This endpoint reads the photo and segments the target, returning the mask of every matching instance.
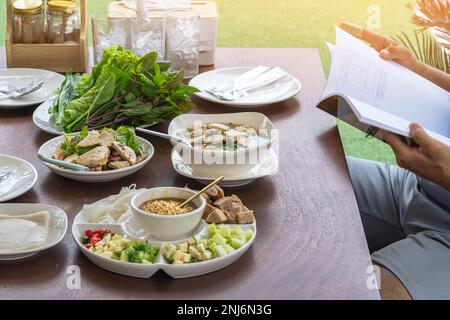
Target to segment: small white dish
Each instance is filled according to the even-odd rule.
[[[72,235],[79,249],[87,258],[100,267],[115,273],[138,278],[151,278],[158,270],[162,270],[173,278],[177,279],[193,277],[210,273],[227,267],[234,263],[244,254],[248,251],[254,242],[257,234],[256,222],[248,225],[239,225],[243,230],[250,229],[253,231],[253,236],[244,246],[233,252],[221,257],[206,261],[181,265],[171,265],[159,252],[154,263],[150,265],[123,262],[103,257],[89,250],[82,244],[81,240],[86,230],[97,230],[106,228],[114,232],[132,239],[148,240],[151,245],[156,245],[160,247],[167,243],[179,243],[184,241],[191,237],[197,237],[207,234],[207,224],[202,220],[190,234],[178,239],[171,241],[164,241],[158,240],[144,232],[136,219],[134,215],[120,223],[103,224],[99,223],[86,223],[87,220],[82,210],[77,215],[72,226]],[[108,198],[95,202],[93,205],[101,203],[113,203],[114,199],[108,202]],[[237,225],[228,225],[232,228]]]
[[[276,152],[272,149],[270,149],[265,159],[253,169],[240,176],[236,176],[228,177],[219,183],[219,186],[229,188],[243,186],[247,185],[260,178],[277,175],[279,168],[279,161]],[[204,177],[197,174],[195,172],[192,168],[184,163],[181,157],[176,150],[172,150],[171,157],[173,167],[177,173],[183,176],[197,181],[202,184],[207,185],[216,179],[215,177]]]
[[[49,212],[51,216],[49,226],[49,232],[45,244],[37,248],[23,251],[13,251],[6,253],[0,253],[0,261],[5,261],[23,259],[31,256],[57,245],[64,237],[66,233],[68,225],[68,221],[66,213],[61,209],[57,207],[45,204],[0,204],[0,210],[2,214],[14,216],[25,215],[34,213],[45,210]]]
[[[7,155],[0,155],[0,202],[5,202],[20,196],[29,191],[35,184],[38,178],[38,174],[34,166],[25,160],[15,157]]]
[[[302,86],[299,80],[293,76],[289,75],[277,81],[263,90],[259,90],[248,96],[232,101],[227,101],[219,99],[215,96],[204,91],[216,86],[231,83],[236,78],[252,69],[252,67],[233,67],[229,68],[218,69],[199,74],[190,81],[188,85],[195,87],[201,91],[194,94],[199,97],[208,101],[233,107],[258,107],[285,101],[297,95],[300,91]]]
[[[187,114],[181,115],[172,120],[169,126],[168,131],[169,135],[184,138],[182,134],[184,130],[194,127],[194,123],[209,124],[214,123],[248,125],[260,133],[268,134],[265,139],[259,139],[257,144],[245,148],[241,148],[235,151],[223,150],[206,150],[198,146],[191,147],[181,143],[171,142],[183,157],[183,161],[191,167],[198,175],[206,177],[213,177],[223,176],[226,178],[242,175],[256,167],[265,156],[270,148],[278,142],[278,132],[268,117],[261,113],[251,112],[242,112],[240,113],[216,114]]]
[[[64,134],[63,128],[59,127],[52,121],[51,116],[48,111],[52,105],[54,100],[48,100],[43,103],[36,108],[33,114],[33,123],[39,128],[45,132],[55,135],[60,135]]]
[[[0,69],[0,83],[6,82],[10,85],[16,87],[24,86],[33,82],[33,80],[38,81],[46,81],[41,89],[28,95],[15,99],[6,98],[6,96],[0,93],[0,109],[12,109],[25,107],[39,104],[45,101],[55,95],[56,91],[61,85],[65,79],[64,76],[51,71],[45,70],[22,68],[12,68],[8,69]]]
[[[143,191],[132,197],[130,202],[133,213],[140,226],[149,234],[158,239],[166,241],[180,239],[189,235],[201,221],[206,205],[206,201],[202,196],[198,197],[192,201],[196,209],[188,213],[179,215],[160,215],[144,211],[140,208],[145,202],[160,199],[175,199],[186,200],[193,196],[196,192],[184,188],[166,187],[159,188],[154,188]]]
[[[62,168],[58,166],[44,162],[45,165],[52,171],[61,176],[74,180],[84,182],[105,182],[114,181],[133,174],[144,167],[151,159],[154,154],[154,147],[150,142],[140,137],[137,137],[139,144],[143,147],[143,152],[147,155],[146,159],[135,165],[122,169],[98,172],[78,172],[71,170]],[[39,153],[47,157],[52,158],[59,145],[64,141],[64,136],[59,136],[48,141],[42,145],[38,152]]]

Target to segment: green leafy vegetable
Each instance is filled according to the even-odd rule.
[[[132,149],[136,154],[138,156],[142,155],[142,151],[141,147],[138,142],[134,129],[128,126],[120,126],[116,131],[118,134],[117,138],[116,136],[116,141],[126,145]]]
[[[137,126],[158,123],[190,111],[194,106],[189,96],[198,90],[183,83],[183,70],[171,70],[169,62],[157,62],[157,55],[154,51],[140,58],[122,47],[113,47],[105,49],[102,60],[93,68],[91,75],[69,75],[60,90],[58,101],[49,111],[63,127],[65,132],[77,132],[86,126],[90,129],[98,129],[106,127],[117,128],[122,125]]]
[[[74,154],[81,155],[91,150],[96,147],[79,147],[76,145],[88,135],[88,131],[87,127],[84,127],[79,134],[65,134],[64,136],[65,140],[64,141],[61,145],[60,147],[66,157],[71,155]]]
[[[66,78],[61,87],[59,91],[58,99],[55,99],[54,105],[50,108],[49,113],[57,115],[56,120],[56,124],[59,126],[62,122],[66,106],[68,105],[70,101],[77,97],[77,93],[76,88],[77,84],[81,81],[81,76],[78,74],[73,75],[69,73]]]

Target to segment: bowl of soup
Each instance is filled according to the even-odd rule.
[[[183,239],[189,237],[191,232],[196,228],[201,221],[206,205],[206,200],[202,197],[197,197],[185,206],[181,207],[181,204],[194,195],[194,191],[183,188],[167,187],[161,187],[146,190],[139,193],[131,199],[131,205],[133,213],[140,226],[147,232],[156,238],[167,241]]]
[[[263,161],[270,150],[278,140],[278,133],[269,118],[263,114],[254,112],[244,112],[240,113],[218,114],[187,114],[179,116],[172,121],[169,126],[169,134],[183,139],[184,143],[177,141],[172,141],[174,147],[181,157],[184,163],[194,171],[195,175],[207,178],[222,176],[226,178],[238,177],[251,170]]]

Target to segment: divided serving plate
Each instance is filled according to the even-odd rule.
[[[222,257],[206,261],[192,263],[180,265],[171,265],[159,252],[157,256],[154,264],[149,265],[117,261],[109,258],[104,257],[89,250],[82,244],[81,240],[86,230],[98,230],[102,228],[107,228],[113,232],[132,239],[144,240],[148,240],[151,245],[156,245],[160,247],[169,243],[180,243],[191,237],[206,235],[207,231],[207,225],[203,220],[192,233],[183,238],[173,241],[162,241],[153,237],[140,228],[133,215],[131,215],[121,223],[89,223],[88,218],[84,215],[83,210],[77,214],[72,227],[72,235],[80,251],[92,262],[102,268],[118,274],[140,278],[151,278],[158,270],[162,270],[173,278],[178,279],[198,276],[210,273],[224,268],[230,265],[236,261],[250,248],[254,241],[257,233],[256,222],[248,225],[238,225],[244,230],[250,228],[254,232],[252,238],[243,246],[239,249]],[[105,204],[107,198],[96,202],[93,204]],[[237,226],[229,224],[230,227]]]

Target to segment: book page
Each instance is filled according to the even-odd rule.
[[[390,114],[394,117],[389,117],[389,127],[397,127],[398,131],[404,132],[405,123],[417,122],[424,126],[429,131],[445,137],[450,138],[450,93],[394,62],[382,60],[376,51],[360,40],[338,28],[336,28],[337,41],[333,51],[333,60],[324,96],[339,94],[352,98],[351,100],[365,102],[353,104],[356,109],[371,106],[383,111],[384,115]],[[383,119],[377,116],[377,122]],[[364,112],[368,114],[373,114],[373,112]]]

